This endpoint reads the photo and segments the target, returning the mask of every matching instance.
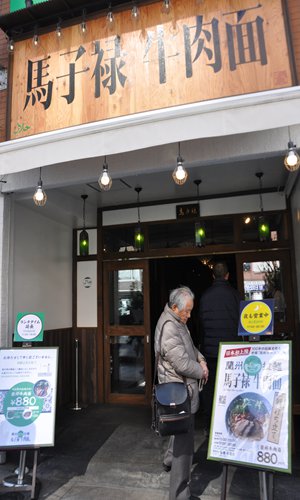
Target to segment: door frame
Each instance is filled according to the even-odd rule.
[[[149,264],[148,260],[135,259],[128,261],[117,261],[103,262],[103,334],[104,356],[104,402],[109,403],[140,404],[150,405],[152,389],[151,349],[150,313],[149,282]],[[144,359],[145,381],[145,394],[124,394],[111,392],[110,367],[110,337],[124,336],[139,336],[144,337]],[[109,306],[109,273],[113,271],[125,270],[128,269],[143,269],[144,323],[143,325],[110,325]]]

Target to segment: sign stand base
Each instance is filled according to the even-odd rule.
[[[2,484],[0,487],[0,493],[9,491],[8,490],[16,492],[23,491],[31,491],[31,500],[35,499],[37,477],[36,479],[37,465],[38,449],[34,449],[34,460],[33,464],[32,475],[25,475],[26,450],[20,450],[20,458],[18,471],[18,475],[14,475],[3,479]]]
[[[265,471],[258,471],[259,475],[259,485],[260,495],[259,500],[274,500],[274,473]],[[226,500],[227,490],[228,468],[228,464],[223,464],[222,476],[221,487],[221,493],[220,500]]]

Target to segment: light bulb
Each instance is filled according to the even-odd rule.
[[[105,191],[107,191],[111,188],[112,184],[112,180],[108,173],[108,169],[106,165],[103,166],[103,171],[99,178],[98,183],[101,189]]]
[[[33,200],[36,206],[43,206],[45,205],[47,200],[47,196],[43,189],[41,184],[39,184],[33,196]]]
[[[80,25],[80,30],[83,35],[86,34],[87,30],[87,25],[85,21],[86,20],[83,20]]]
[[[173,177],[174,182],[179,185],[181,185],[185,183],[187,179],[188,175],[188,174],[184,167],[183,168],[182,160],[183,159],[179,158],[177,160],[177,165],[174,170],[172,175]]]
[[[139,17],[139,10],[137,6],[138,5],[133,5],[131,12],[131,16],[133,20],[137,20]]]
[[[56,35],[59,40],[62,36],[62,30],[60,24],[58,24],[56,28]]]
[[[8,44],[8,50],[11,54],[14,50],[14,43],[13,39],[9,39]]]
[[[288,171],[295,171],[299,168],[300,164],[300,159],[298,154],[296,150],[296,146],[290,141],[288,144],[288,148],[289,148],[288,152],[284,160],[284,164]]]
[[[163,4],[161,10],[163,14],[169,14],[171,10],[171,1],[169,0],[163,0]]]
[[[106,18],[106,23],[109,29],[112,29],[114,25],[115,20],[114,17],[113,12],[110,10],[107,15]]]
[[[37,47],[39,43],[39,38],[37,34],[35,33],[33,37],[33,40],[32,40],[34,47]]]

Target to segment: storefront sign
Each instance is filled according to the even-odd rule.
[[[227,0],[204,0],[204,2],[173,0],[170,15],[162,14],[160,2],[139,6],[140,16],[136,23],[131,16],[131,9],[114,14],[115,22],[112,30],[107,27],[105,16],[87,21],[87,30],[84,34],[80,32],[79,25],[63,28],[63,36],[58,39],[54,31],[40,36],[37,46],[33,46],[32,38],[15,43],[12,72],[11,139],[94,121],[207,100],[292,86],[292,80],[281,0],[270,0],[258,3],[253,0],[244,0],[242,10]]]
[[[52,348],[28,348],[0,349],[0,449],[9,447],[54,446],[54,429],[56,406],[56,398],[58,355],[58,347]]]
[[[34,342],[43,340],[44,322],[44,313],[18,313],[17,315],[15,328],[14,335],[14,342]]]
[[[179,219],[185,219],[190,218],[199,217],[199,203],[194,203],[196,204],[190,204],[176,205],[176,218]]]
[[[266,299],[264,300],[240,301],[240,318],[238,330],[238,335],[273,335],[274,321],[274,299]]]
[[[255,343],[221,343],[219,350],[217,372],[208,453],[208,458],[214,460],[233,463],[265,469],[291,472],[291,451],[290,447],[291,427],[291,345],[290,341],[282,342],[270,342]]]

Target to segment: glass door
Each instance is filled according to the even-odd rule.
[[[104,304],[104,332],[105,376],[105,402],[144,403],[149,403],[151,394],[151,365],[149,299],[148,261],[134,261],[132,262],[112,262],[104,264],[104,290],[103,294]]]
[[[242,293],[242,300],[259,300],[269,298],[274,298],[274,337],[278,339],[292,339],[295,326],[294,315],[293,286],[291,272],[290,255],[288,251],[279,250],[270,252],[245,253],[237,255],[238,267],[238,286]]]

